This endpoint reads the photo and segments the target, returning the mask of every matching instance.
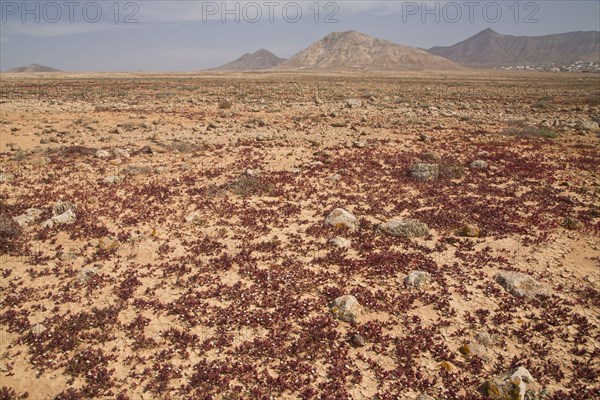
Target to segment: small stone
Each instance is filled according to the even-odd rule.
[[[38,336],[47,330],[47,329],[43,324],[39,323],[37,323],[30,328],[30,331],[33,335]]]
[[[524,400],[527,390],[527,384],[532,383],[535,381],[527,369],[523,367],[518,367],[517,369],[485,382],[480,388],[482,394],[492,400]]]
[[[598,123],[593,121],[586,121],[580,120],[577,125],[578,128],[584,130],[594,132],[600,130],[600,127]]]
[[[70,209],[59,215],[54,216],[43,223],[41,227],[52,227],[55,225],[71,224],[75,222],[76,216],[74,212]]]
[[[488,163],[484,160],[478,159],[480,160],[475,160],[470,164],[470,168],[473,169],[480,170],[487,169],[488,167]]]
[[[80,283],[84,284],[87,282],[97,274],[98,270],[97,268],[93,267],[89,267],[80,271],[78,275],[78,279]]]
[[[110,157],[110,153],[108,151],[101,149],[100,149],[96,151],[95,156],[98,158],[105,159]]]
[[[36,219],[40,217],[42,213],[42,210],[35,208],[29,208],[22,214],[13,218],[19,225],[19,226],[24,227],[29,225],[33,223]]]
[[[330,240],[329,243],[335,247],[339,249],[347,249],[351,246],[351,242],[350,240],[343,237],[338,236]]]
[[[399,219],[392,219],[379,225],[378,230],[390,236],[397,237],[421,237],[427,235],[429,229],[427,225],[419,221],[409,219],[405,220]]]
[[[458,235],[460,236],[469,237],[479,237],[480,233],[479,227],[477,225],[471,224],[466,224],[458,231]]]
[[[439,161],[441,160],[441,156],[439,153],[432,151],[424,154],[423,155],[423,159],[427,160],[428,161]]]
[[[356,230],[359,226],[359,222],[357,218],[353,214],[346,210],[341,208],[336,208],[329,214],[325,220],[325,224],[338,228],[345,228],[351,230]]]
[[[566,217],[564,221],[563,222],[563,226],[567,229],[572,230],[576,230],[581,229],[584,225],[581,221],[576,218],[572,217]]]
[[[361,100],[357,99],[348,99],[345,101],[346,107],[350,108],[354,108],[361,107],[362,103]]]
[[[410,173],[413,178],[422,181],[431,181],[436,179],[439,177],[440,169],[438,164],[418,163],[411,168]]]
[[[511,294],[517,297],[533,297],[539,295],[547,294],[547,289],[530,276],[523,273],[511,271],[502,271],[495,275],[495,281]]]
[[[344,295],[337,298],[331,303],[329,307],[334,316],[339,319],[346,322],[354,322],[361,313],[361,309],[357,299],[352,295]]]
[[[0,182],[9,182],[13,180],[14,178],[14,174],[8,173],[0,173]]]
[[[424,394],[420,394],[416,399],[417,400],[436,400],[436,399],[428,395]]]
[[[53,205],[53,209],[52,209],[54,217],[62,214],[69,210],[73,211],[73,213],[77,209],[76,205],[71,202],[67,201],[58,201]]]
[[[428,285],[431,279],[431,274],[425,271],[412,271],[405,277],[404,282],[407,287],[419,289]]]
[[[353,335],[352,335],[349,341],[352,346],[355,347],[361,347],[365,346],[366,342],[365,338],[361,335],[357,333]]]
[[[130,153],[126,150],[124,149],[117,148],[113,149],[113,151],[118,157],[123,158],[128,158],[130,157]]]
[[[121,183],[123,180],[124,179],[120,176],[116,175],[110,175],[112,176],[108,176],[103,179],[103,183],[113,185]]]

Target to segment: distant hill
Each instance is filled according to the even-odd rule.
[[[260,49],[253,53],[246,53],[239,58],[233,61],[218,67],[211,69],[213,70],[236,71],[242,71],[263,70],[271,68],[282,63],[286,59],[278,57],[271,52],[265,49]]]
[[[10,73],[25,73],[48,72],[63,72],[60,70],[34,63],[28,66],[24,66],[11,69],[10,69],[5,72]]]
[[[600,32],[596,31],[582,32],[572,32],[539,36],[515,36],[499,34],[491,29],[487,29],[453,46],[443,47],[434,47],[428,50],[432,54],[444,57],[457,63],[474,67],[492,67],[512,65],[566,64],[578,61],[600,61]]]
[[[458,65],[444,58],[433,55],[423,50],[401,45],[354,31],[334,32],[321,39],[274,68],[278,70],[310,70],[349,71],[356,70],[379,71],[393,71],[427,69],[459,69]]]

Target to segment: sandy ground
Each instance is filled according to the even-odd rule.
[[[599,155],[600,77],[590,74],[463,73],[409,73],[400,75],[222,74],[205,75],[185,74],[3,74],[0,78],[0,201],[2,246],[0,322],[0,397],[17,398],[27,392],[30,399],[117,398],[121,399],[242,398],[415,399],[421,392],[438,399],[479,399],[483,382],[521,365],[536,379],[527,386],[533,396],[547,391],[549,399],[591,399],[599,396],[600,202]],[[516,297],[494,280],[501,270],[527,273],[544,290],[542,295]],[[377,225],[397,217],[427,223],[427,236],[408,238],[385,236]],[[327,307],[337,296],[353,294],[363,310],[353,323],[339,321]],[[328,214],[338,206],[355,214],[361,226],[354,231],[323,224]],[[57,202],[69,202],[75,217],[72,223],[43,228]],[[442,174],[432,181],[418,181],[409,172],[419,162],[438,164]],[[417,290],[404,285],[404,277],[413,269],[431,273],[430,284]],[[33,207],[41,210],[19,229],[12,220]],[[456,233],[467,223],[478,226],[479,237],[463,237]],[[351,241],[348,249],[338,249],[329,242],[338,235]],[[353,346],[348,339],[358,332],[365,340],[364,346]],[[473,160],[485,160],[485,169],[470,167]]]

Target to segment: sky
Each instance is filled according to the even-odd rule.
[[[563,32],[600,30],[600,0],[494,1],[315,1],[212,1],[148,0],[128,1],[106,0],[87,1],[63,0],[52,1],[0,0],[0,70],[37,63],[68,71],[196,71],[221,65],[260,48],[266,48],[278,56],[288,58],[331,32],[353,30],[405,45],[422,48],[453,45],[489,27],[502,34],[535,36]]]

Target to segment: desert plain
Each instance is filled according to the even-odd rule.
[[[596,74],[480,71],[466,70],[447,72],[363,73],[41,74],[2,74],[0,81],[0,248],[0,399],[417,399],[600,399],[600,135],[600,77]],[[523,366],[530,375],[505,376]]]

